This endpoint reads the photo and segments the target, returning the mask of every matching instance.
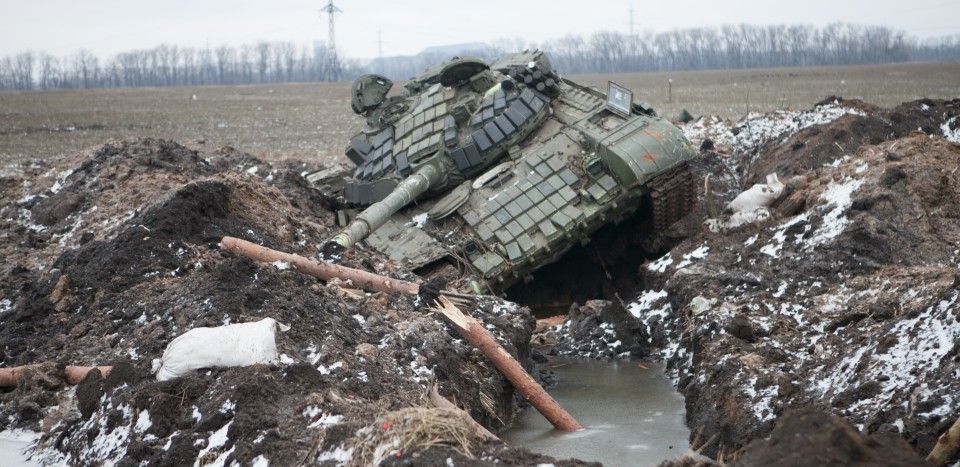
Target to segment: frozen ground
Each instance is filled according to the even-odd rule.
[[[496,431],[510,424],[519,407],[510,384],[413,297],[363,293],[344,283],[323,283],[278,264],[261,265],[220,252],[218,239],[227,234],[312,257],[335,227],[331,210],[300,175],[318,168],[302,161],[272,165],[231,149],[201,154],[169,141],[112,142],[81,154],[28,168],[20,175],[0,178],[0,333],[2,366],[44,363],[16,389],[0,391],[0,432],[41,432],[39,446],[48,459],[85,464],[164,462],[182,465],[362,463],[386,455],[427,464],[466,463],[471,458],[506,464],[578,464],[468,437],[471,443],[399,449],[399,420],[408,420],[431,385],[485,426]],[[699,146],[707,136],[717,140],[694,164],[701,175],[711,175],[718,206],[774,170],[790,183],[787,201],[746,222],[711,231],[701,208],[663,234],[682,241],[665,255],[627,268],[641,274],[646,287],[631,297],[606,297],[580,305],[557,333],[559,352],[605,358],[656,357],[664,358],[686,402],[692,444],[714,459],[733,460],[749,442],[771,435],[774,425],[795,407],[813,407],[844,417],[868,434],[894,434],[924,453],[960,410],[957,285],[960,263],[960,147],[954,142],[960,102],[923,100],[886,110],[838,99],[804,113],[768,113],[734,125],[708,117],[685,129]],[[155,381],[149,367],[170,340],[194,327],[253,321],[267,316],[292,327],[278,336],[279,363],[231,369],[213,369],[165,382]],[[527,309],[484,298],[473,311],[521,361],[527,362],[534,322]],[[399,279],[416,280],[411,271],[368,250],[346,252],[342,263]],[[67,356],[73,364],[112,364],[115,370],[105,379],[96,373],[74,388],[57,378],[56,364]],[[441,416],[431,411],[417,415],[421,421]]]

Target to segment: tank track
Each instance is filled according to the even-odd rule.
[[[662,231],[688,214],[695,205],[698,195],[698,186],[693,172],[687,162],[683,162],[660,175],[649,184],[654,227],[656,231]]]

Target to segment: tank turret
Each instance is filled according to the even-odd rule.
[[[444,259],[457,262],[473,276],[479,290],[497,292],[522,279],[529,280],[536,269],[555,260],[606,223],[618,222],[643,207],[653,215],[655,228],[662,229],[686,214],[696,200],[696,184],[686,164],[696,153],[677,128],[659,117],[646,103],[634,102],[632,91],[610,82],[606,94],[560,77],[540,50],[501,57],[490,64],[474,57],[458,57],[425,71],[407,83],[399,94],[389,95],[393,83],[385,77],[365,74],[352,85],[351,108],[366,119],[365,128],[352,138],[345,154],[357,166],[338,194],[345,204],[363,209],[331,242],[348,248],[362,241],[396,259],[407,260],[416,268]]]

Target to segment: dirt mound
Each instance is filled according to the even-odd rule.
[[[839,154],[831,165],[813,164],[792,195],[800,207],[787,216],[772,208],[745,225],[706,224],[665,257],[646,265],[648,289],[630,305],[647,323],[665,324],[670,341],[661,354],[667,357],[686,399],[694,446],[704,446],[704,454],[730,460],[751,440],[769,436],[776,420],[790,408],[815,407],[844,417],[868,434],[893,433],[905,438],[918,452],[928,452],[939,434],[952,423],[960,409],[957,349],[960,338],[956,287],[960,280],[960,145],[944,139],[938,126],[932,136],[920,132]],[[818,159],[817,146],[809,143],[788,158],[788,142],[773,155],[760,148],[717,157],[722,173],[746,159],[784,161],[789,167],[801,167],[797,161]],[[803,131],[835,132],[865,118],[848,115]],[[887,116],[926,106],[946,114],[954,102],[909,103],[882,114]],[[857,138],[886,139],[889,125]]]
[[[67,389],[52,366],[16,389],[0,392],[0,429],[25,428],[45,432],[37,454],[51,461],[88,464],[111,462],[163,464],[273,462],[279,465],[346,461],[357,445],[358,432],[377,431],[384,445],[368,447],[391,453],[391,430],[379,417],[392,411],[424,406],[425,391],[433,385],[486,427],[497,430],[511,423],[518,406],[512,386],[481,356],[412,296],[360,293],[347,284],[324,284],[283,264],[262,265],[220,252],[219,239],[227,234],[307,256],[317,254],[317,242],[333,234],[332,215],[299,173],[317,168],[299,164],[276,167],[230,149],[203,155],[168,141],[113,142],[84,154],[37,166],[21,176],[2,179],[2,250],[6,258],[0,276],[0,342],[4,343],[0,364],[10,366],[41,362],[114,365],[107,379],[94,371],[75,389]],[[268,316],[291,327],[278,336],[279,364],[202,371],[169,381],[155,381],[149,365],[173,338],[193,328],[259,320]],[[529,361],[528,344],[534,323],[527,310],[495,299],[480,299],[473,311],[523,363]],[[396,460],[451,458],[459,463],[481,458],[506,462],[550,462],[554,459],[474,438],[469,453],[446,441],[418,444],[397,454]],[[343,263],[395,278],[412,279],[416,276],[401,265],[367,251],[351,251]]]
[[[592,300],[581,306],[574,305],[568,316],[568,320],[558,329],[551,330],[550,335],[556,337],[546,337],[553,345],[549,354],[570,357],[593,358],[643,358],[650,354],[651,347],[645,326],[620,303],[603,300]]]
[[[865,437],[855,428],[839,417],[811,409],[805,409],[786,414],[779,420],[769,439],[752,444],[744,451],[743,456],[731,465],[744,467],[777,465],[786,466],[830,465],[836,466],[879,465],[892,466],[912,466],[927,465],[901,437],[885,433]]]
[[[877,109],[855,101],[842,101],[841,106],[857,111],[847,114],[828,124],[805,128],[784,141],[778,140],[769,141],[759,147],[759,157],[750,165],[744,179],[748,183],[760,183],[767,174],[775,172],[785,178],[809,173],[814,169],[833,162],[855,152],[862,146],[875,145],[905,137],[915,132],[931,135],[941,134],[941,127],[960,115],[960,98],[952,101],[925,99],[904,104],[892,109]]]

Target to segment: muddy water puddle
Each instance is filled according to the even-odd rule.
[[[642,362],[643,367],[636,361],[607,362],[571,359],[554,359],[548,365],[557,375],[558,383],[549,389],[549,393],[587,429],[571,433],[554,430],[548,421],[532,408],[526,410],[519,416],[515,425],[500,436],[504,441],[562,459],[574,457],[582,460],[602,462],[605,466],[636,466],[655,465],[664,460],[678,456],[689,450],[689,430],[686,425],[684,401],[664,373],[664,364]]]
[[[43,465],[42,461],[29,459],[28,451],[36,439],[39,438],[39,434],[35,433],[16,431],[2,431],[0,434],[0,465],[7,467],[34,467]]]

